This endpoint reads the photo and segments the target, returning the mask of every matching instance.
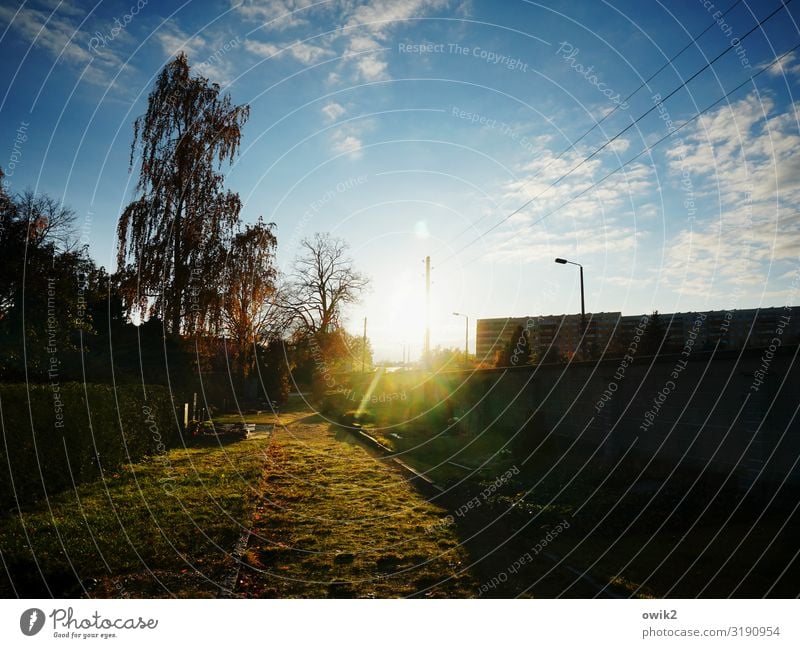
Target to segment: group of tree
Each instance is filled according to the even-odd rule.
[[[170,367],[161,379],[193,389],[202,374],[226,373],[234,398],[282,400],[288,392],[292,370],[297,382],[311,382],[324,372],[353,369],[373,359],[360,338],[343,330],[343,310],[358,300],[369,283],[347,255],[347,243],[324,233],[305,238],[291,270],[283,277],[276,268],[277,237],[274,223],[242,223],[240,196],[224,187],[223,166],[235,161],[250,108],[234,104],[218,85],[192,73],[187,58],[181,53],[161,71],[149,96],[146,112],[135,121],[129,165],[138,172],[135,197],[120,216],[117,231],[117,270],[112,276],[92,262],[85,248],[78,247],[71,229],[76,215],[57,200],[28,193],[13,198],[3,190],[0,170],[0,272],[0,328],[4,376],[46,379],[55,347],[63,376],[79,373],[86,379],[86,354],[95,349],[104,357],[108,381],[112,370],[125,374]],[[185,373],[176,381],[175,369]]]

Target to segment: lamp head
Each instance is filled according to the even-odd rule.
[[[566,264],[569,262],[565,259],[561,258],[556,258],[555,261],[556,263],[561,264]]]

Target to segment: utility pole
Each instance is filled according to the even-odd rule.
[[[367,337],[367,316],[364,319],[364,325],[362,345],[362,373],[365,373],[365,365]]]
[[[426,272],[426,324],[424,348],[424,363],[427,367],[430,362],[430,269],[430,256],[426,256],[425,260]]]

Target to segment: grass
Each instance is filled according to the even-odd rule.
[[[660,597],[796,595],[800,564],[792,560],[797,548],[796,494],[788,490],[766,509],[764,495],[743,496],[734,485],[707,477],[687,494],[693,476],[679,472],[671,478],[652,470],[637,490],[627,491],[640,466],[628,465],[614,472],[600,457],[583,468],[586,452],[548,447],[524,464],[520,455],[501,453],[474,475],[451,465],[430,471],[430,476],[451,489],[429,502],[391,463],[368,452],[355,438],[311,411],[300,400],[283,409],[270,437],[262,432],[247,441],[221,443],[215,438],[205,438],[202,446],[168,452],[54,498],[32,510],[12,511],[0,518],[0,596],[191,597],[215,596],[236,571],[231,552],[245,529],[252,529],[234,592],[249,597],[469,597],[537,546],[545,549],[483,596],[592,597],[606,584],[617,596]],[[500,437],[487,436],[471,445],[469,434],[451,433],[426,441],[432,434],[418,426],[367,431],[402,455],[405,462],[422,471],[452,456],[458,463],[475,468],[497,451]],[[461,516],[455,512],[511,466],[520,470]],[[247,421],[269,425],[276,422],[272,414],[245,415]],[[551,533],[565,519],[570,528]]]
[[[412,462],[415,468],[437,483],[444,485],[462,480],[469,471],[475,477],[493,477],[509,468],[513,463],[511,450],[504,446],[505,440],[502,435],[488,431],[477,437],[463,433],[457,426],[437,434],[430,434],[431,427],[425,420],[399,426],[365,425],[363,430],[398,455],[402,460]],[[469,469],[466,473],[464,467]]]
[[[296,395],[291,395],[287,403],[279,408],[278,414],[268,410],[264,410],[257,413],[247,412],[222,414],[214,417],[213,421],[218,424],[245,422],[260,425],[270,425],[287,426],[302,418],[313,414],[308,404],[303,397]]]
[[[465,568],[466,554],[453,528],[440,523],[448,511],[422,498],[397,469],[368,453],[345,433],[338,433],[321,417],[303,420],[287,429],[275,431],[265,471],[266,497],[256,511],[254,528],[237,589],[241,595],[257,597],[474,597],[478,583]]]
[[[249,523],[255,498],[260,494],[260,481],[267,438],[222,444],[216,439],[204,439],[202,447],[174,450],[141,463],[125,466],[119,473],[107,474],[105,479],[50,498],[49,504],[30,511],[13,511],[0,520],[0,549],[6,570],[0,570],[0,593],[5,596],[182,597],[205,597],[217,595],[220,580],[232,570],[231,550]]]
[[[772,504],[766,505],[777,487],[764,485],[746,497],[733,480],[725,482],[725,475],[701,475],[687,467],[683,468],[654,464],[637,481],[643,462],[629,461],[614,469],[614,462],[599,456],[584,465],[592,449],[577,447],[570,451],[556,441],[542,446],[530,459],[518,448],[498,453],[503,438],[493,430],[478,437],[456,432],[435,435],[418,422],[395,427],[366,426],[365,431],[395,452],[401,452],[403,460],[447,489],[446,503],[455,512],[511,466],[517,466],[520,472],[456,520],[459,533],[469,551],[475,572],[484,580],[491,579],[532,548],[549,529],[566,519],[572,525],[546,548],[553,560],[539,559],[526,564],[488,596],[594,596],[605,583],[615,595],[643,597],[746,596],[796,596],[800,565],[795,559],[800,521],[792,511],[798,495],[788,487],[780,491]],[[459,471],[448,459],[471,469]]]

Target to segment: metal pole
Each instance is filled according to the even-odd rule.
[[[426,367],[429,361],[430,349],[430,256],[426,256],[425,260],[426,270],[426,322],[425,343],[424,352],[425,356],[424,360]]]
[[[579,265],[580,273],[581,295],[581,359],[585,359],[587,355],[586,350],[586,321],[585,312],[584,289],[584,283],[583,266]]]

